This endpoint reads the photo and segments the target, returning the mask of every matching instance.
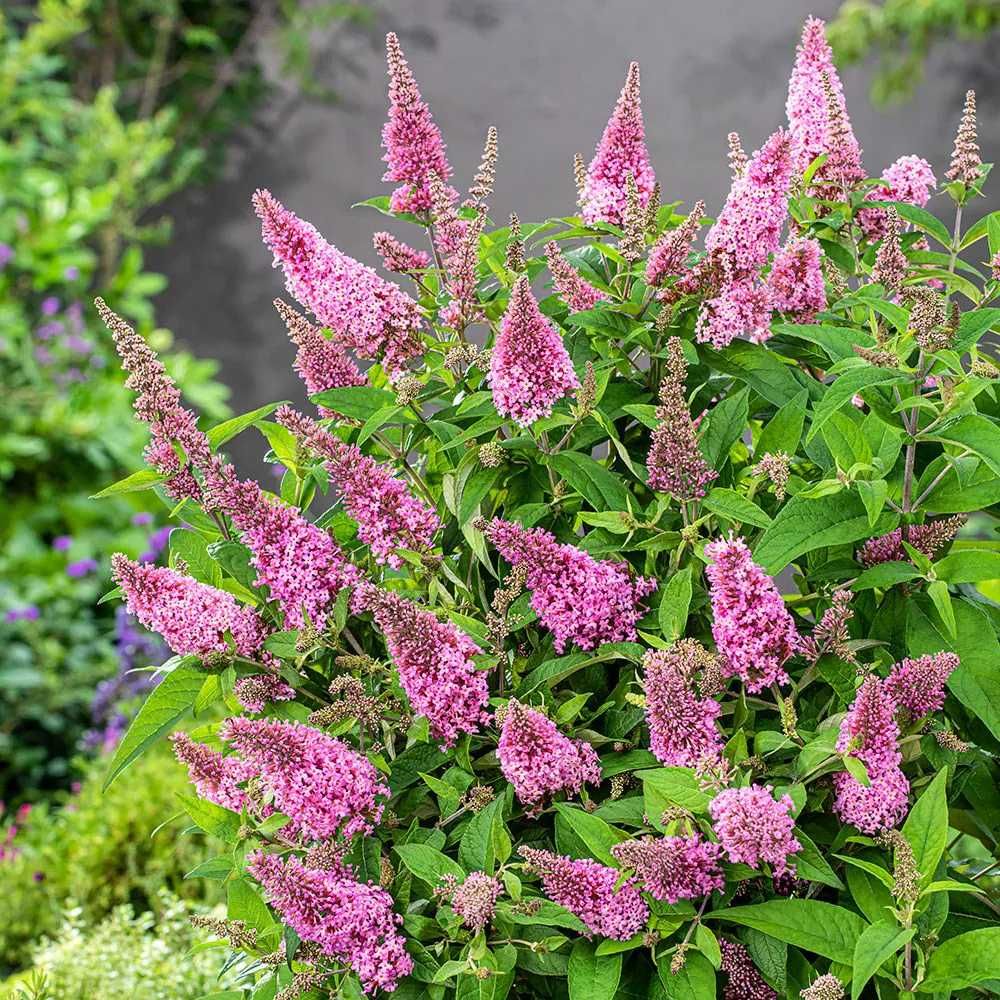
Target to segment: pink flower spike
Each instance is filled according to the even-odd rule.
[[[486,672],[477,670],[472,658],[483,652],[470,638],[450,623],[440,621],[431,613],[394,593],[364,583],[355,591],[355,612],[371,611],[378,626],[383,632],[388,650],[397,668],[401,685],[414,710],[428,719],[433,737],[447,747],[452,746],[461,733],[474,733],[489,720],[488,706],[489,694]]]
[[[820,245],[817,240],[791,238],[776,255],[767,281],[772,308],[787,315],[792,322],[802,324],[813,323],[817,314],[827,306]]]
[[[496,518],[485,529],[486,535],[507,562],[526,569],[526,587],[532,592],[531,604],[541,623],[553,633],[555,650],[561,654],[569,641],[586,651],[606,642],[635,641],[636,623],[642,615],[641,600],[656,588],[656,580],[633,576],[626,562],[599,561],[575,546],[558,543],[554,536],[543,529],[526,529],[515,523]]]
[[[373,244],[376,251],[382,257],[383,265],[387,270],[399,273],[408,274],[425,270],[431,266],[431,259],[429,254],[415,249],[393,237],[389,232],[375,232],[373,239]]]
[[[496,903],[503,890],[500,881],[480,871],[472,871],[455,890],[451,902],[453,910],[461,919],[464,925],[478,933],[491,921],[494,915]]]
[[[275,420],[290,430],[303,445],[323,458],[333,486],[340,495],[346,512],[358,524],[358,537],[369,546],[376,562],[398,569],[405,564],[399,550],[428,550],[441,524],[434,510],[410,493],[409,486],[387,468],[288,406],[282,406],[276,411]]]
[[[551,240],[545,247],[545,253],[554,286],[571,312],[590,310],[599,302],[607,299],[605,293],[587,282],[561,253],[558,244]]]
[[[541,312],[531,291],[528,278],[524,275],[516,282],[491,355],[489,379],[497,412],[524,427],[551,414],[554,403],[580,385],[559,332]]]
[[[423,320],[417,304],[395,285],[382,279],[375,271],[326,242],[316,228],[287,209],[266,190],[258,190],[253,197],[254,209],[261,220],[263,239],[274,255],[274,264],[283,268],[288,292],[315,315],[321,324],[331,329],[338,343],[354,351],[362,358],[380,359],[387,372],[395,374],[403,370],[408,360],[421,354],[423,350],[419,335]]]
[[[521,857],[540,875],[545,893],[555,902],[569,910],[585,924],[591,933],[618,940],[628,940],[645,925],[649,916],[649,908],[641,896],[634,879],[627,879],[616,889],[621,876],[618,870],[589,859],[575,860],[546,851],[523,846],[520,850]]]
[[[722,1000],[778,1000],[778,995],[766,982],[753,962],[746,948],[742,944],[720,937],[719,944],[722,956],[721,968],[726,977],[726,985],[722,994]]]
[[[240,606],[229,593],[197,581],[170,568],[135,562],[118,552],[111,559],[112,575],[122,589],[127,609],[147,628],[161,635],[172,651],[180,655],[207,656],[214,653],[226,654],[234,651],[244,657],[254,657],[269,632],[254,608]],[[232,647],[227,640],[227,634],[232,640]]]
[[[705,555],[714,561],[705,571],[711,585],[711,596],[714,621],[712,630],[719,652],[723,658],[722,668],[725,675],[741,677],[748,693],[756,693],[774,684],[787,684],[790,680],[782,665],[798,650],[800,641],[795,627],[795,623],[773,581],[751,558],[749,550],[740,537],[714,541],[705,547]]]
[[[932,655],[926,655],[916,658],[906,658],[894,665],[885,681],[886,692],[896,703],[908,722],[913,722],[943,707],[946,693],[945,686],[949,677],[960,665],[959,657],[952,652],[942,651]]]
[[[900,767],[902,756],[898,746],[899,729],[894,717],[897,706],[886,682],[872,675],[862,685],[850,710],[843,720],[836,748],[839,753],[848,753],[861,761],[866,767],[869,785],[865,786],[846,770],[833,775],[835,795],[833,810],[843,822],[852,824],[865,833],[873,834],[902,822],[908,807],[909,783]]]
[[[653,286],[661,284],[666,278],[681,273],[696,238],[701,221],[704,216],[704,201],[697,201],[686,219],[676,228],[663,233],[650,252],[646,270],[646,280],[648,285]]]
[[[389,789],[373,765],[343,742],[301,723],[239,717],[227,720],[220,729],[220,737],[231,744],[243,760],[254,768],[266,787],[273,793],[275,808],[291,818],[293,828],[310,840],[324,840],[338,835],[348,839],[358,833],[371,833],[381,818],[383,806],[377,799],[390,796]]]
[[[646,207],[655,184],[655,177],[646,146],[640,96],[640,76],[638,63],[632,62],[629,67],[625,83],[587,172],[581,199],[583,220],[588,223],[606,222],[618,225],[622,223],[626,200],[626,177],[631,174],[638,190],[641,204]]]
[[[446,182],[452,174],[441,132],[432,117],[428,106],[423,100],[412,72],[404,56],[396,34],[390,32],[386,37],[386,50],[389,81],[389,116],[382,132],[382,143],[385,153],[383,160],[388,165],[382,181],[403,182],[392,194],[389,204],[393,212],[425,213],[431,208],[430,177],[434,175]],[[457,199],[457,192],[450,188],[452,202]]]
[[[793,800],[787,794],[775,801],[770,785],[723,789],[709,804],[709,811],[713,821],[713,828],[730,863],[743,863],[758,869],[763,862],[771,865],[773,874],[779,876],[794,869],[788,862],[788,857],[802,850],[802,844],[794,838]]]
[[[647,721],[650,732],[650,750],[664,765],[693,767],[705,762],[719,762],[723,743],[715,722],[721,711],[720,703],[710,698],[699,698],[694,690],[695,675],[705,666],[706,652],[695,640],[681,639],[668,650],[652,650],[646,653],[643,662]]]
[[[239,812],[249,803],[246,794],[239,786],[256,776],[256,768],[236,756],[225,756],[205,745],[194,741],[184,732],[174,732],[170,738],[176,758],[187,766],[189,778],[199,796],[234,812]]]
[[[395,991],[399,980],[413,972],[413,960],[406,951],[405,939],[396,931],[403,918],[394,912],[392,895],[372,883],[359,883],[344,869],[321,870],[308,867],[294,854],[285,860],[276,855],[257,851],[248,858],[247,870],[263,887],[271,904],[303,941],[315,943],[323,954],[349,966],[360,979],[363,990],[367,995],[377,990]]]
[[[365,385],[368,380],[341,345],[325,336],[322,331],[281,299],[275,299],[273,304],[286,325],[291,340],[298,348],[293,366],[303,381],[310,396],[328,389]],[[336,416],[333,411],[320,406],[320,412],[325,416]]]
[[[580,791],[585,783],[599,784],[601,779],[600,763],[592,745],[582,741],[573,741],[562,734],[553,722],[544,715],[511,699],[505,713],[497,754],[502,773],[511,784],[519,800],[528,807],[527,815],[531,816],[539,811],[545,799],[563,790],[571,795]]]
[[[236,698],[247,711],[254,713],[263,713],[269,704],[279,701],[293,701],[297,692],[276,674],[264,673],[241,678],[235,683],[234,691]]]
[[[611,852],[620,863],[634,870],[643,887],[653,898],[673,905],[683,899],[695,899],[724,888],[725,879],[720,867],[721,846],[706,840],[697,833],[687,837],[669,836],[658,838],[647,837],[623,842],[612,847]]]

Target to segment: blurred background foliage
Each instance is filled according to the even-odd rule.
[[[135,556],[150,548],[151,524],[127,498],[91,503],[87,497],[133,469],[141,443],[107,333],[94,314],[90,300],[100,291],[147,334],[187,396],[213,423],[227,415],[225,388],[213,379],[217,364],[175,347],[171,333],[156,326],[152,299],[166,286],[163,277],[145,270],[143,248],[170,240],[170,224],[157,207],[184,186],[209,177],[222,166],[226,139],[268,92],[255,41],[265,29],[279,37],[285,70],[306,90],[311,71],[310,33],[332,18],[362,17],[366,9],[356,4],[276,2],[210,3],[159,0],[43,0],[39,4],[6,5],[0,19],[0,401],[0,482],[5,508],[0,524],[0,640],[6,653],[0,665],[0,796],[13,804],[69,783],[72,757],[93,720],[90,705],[96,686],[117,671],[122,644],[111,610],[96,603],[107,586],[107,556],[119,548]]]
[[[871,96],[874,104],[882,106],[910,99],[924,78],[924,69],[929,51],[933,46],[956,40],[982,39],[994,34],[1000,27],[1000,0],[846,0],[835,19],[828,27],[828,36],[839,64],[848,65],[874,57],[878,60],[871,84]]]

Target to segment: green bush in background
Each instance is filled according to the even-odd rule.
[[[924,67],[929,51],[934,45],[948,40],[985,38],[1000,29],[1000,1],[992,0],[847,0],[842,5],[837,17],[828,27],[828,36],[838,61],[847,64],[859,62],[874,54],[880,63],[871,83],[871,98],[876,105],[884,105],[911,98],[924,77]]]

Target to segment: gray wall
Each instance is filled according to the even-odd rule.
[[[177,236],[170,247],[150,255],[150,266],[167,274],[171,284],[158,303],[160,320],[195,352],[220,359],[237,413],[279,398],[303,399],[282,325],[269,302],[284,290],[279,271],[273,271],[249,202],[254,187],[265,186],[340,248],[374,265],[370,234],[390,221],[369,209],[350,209],[351,203],[392,190],[381,182],[380,132],[386,110],[383,41],[385,30],[395,30],[447,142],[459,189],[466,187],[477,164],[488,124],[500,129],[500,162],[492,216],[501,221],[514,209],[525,221],[574,211],[571,156],[580,151],[588,160],[620,89],[628,60],[640,60],[648,144],[666,200],[705,198],[711,213],[729,190],[725,134],[736,128],[750,151],[785,120],[784,101],[797,38],[807,14],[831,18],[839,0],[618,0],[614,4],[597,0],[401,0],[380,4],[376,22],[364,29],[338,27],[321,41],[320,76],[340,97],[332,106],[280,91],[234,143],[225,175],[207,189],[187,191],[170,205]],[[946,168],[964,92],[970,85],[979,89],[983,158],[992,159],[1000,139],[1000,95],[984,42],[939,49],[914,102],[886,112],[875,111],[867,98],[868,70],[849,70],[844,78],[849,108],[871,175],[905,152],[927,156],[940,176]],[[256,441],[240,445],[237,455],[260,454]]]

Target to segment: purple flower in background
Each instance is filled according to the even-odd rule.
[[[67,575],[74,579],[78,579],[86,576],[95,571],[99,568],[96,560],[92,558],[86,558],[70,563],[66,568]]]
[[[54,538],[51,544],[54,551],[61,552],[68,551],[72,544],[73,538],[68,535],[61,535]]]
[[[64,329],[63,323],[59,321],[53,321],[43,324],[38,327],[35,332],[36,338],[42,341],[46,341],[61,334]]]
[[[81,354],[88,354],[93,350],[93,346],[91,342],[75,333],[70,333],[65,340],[65,346],[71,351]]]
[[[43,300],[40,307],[42,315],[47,316],[52,316],[56,314],[60,311],[60,300],[54,296],[49,296]]]
[[[14,256],[14,252],[12,247],[5,243],[0,243],[0,270],[3,270]]]
[[[50,365],[54,359],[52,354],[45,346],[40,346],[34,349],[34,356],[37,362],[42,365]]]
[[[82,332],[84,328],[83,313],[83,307],[80,301],[75,301],[66,308],[65,315],[73,329],[78,333]]]
[[[71,265],[64,269],[64,278],[68,281],[74,281],[78,279],[80,275],[80,270],[76,265]]]
[[[4,618],[5,622],[12,623],[21,620],[30,621],[34,621],[38,619],[40,615],[39,607],[32,605],[28,605],[21,608],[10,609],[5,613]]]
[[[131,523],[136,526],[144,526],[152,524],[154,519],[152,514],[147,512],[141,512],[132,516]]]

